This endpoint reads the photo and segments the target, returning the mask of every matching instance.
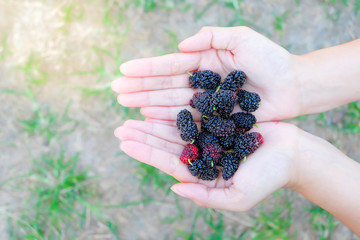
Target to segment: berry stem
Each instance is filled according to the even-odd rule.
[[[206,118],[207,120],[208,118],[208,116],[204,115],[202,117]]]
[[[258,128],[258,125],[256,124],[254,124],[252,125]]]
[[[246,162],[247,158],[246,155],[243,159],[243,162]]]
[[[215,107],[211,108],[215,111],[216,111],[216,108]]]
[[[196,141],[194,139],[193,139],[190,144],[192,144]]]
[[[190,162],[190,158],[189,157],[188,162],[190,165],[193,165],[191,161]]]
[[[211,161],[211,167],[214,167],[214,163],[215,162]]]
[[[216,90],[217,93],[220,89],[222,87],[219,85]]]
[[[193,76],[193,74],[188,71],[185,72],[191,76]]]
[[[258,105],[261,105],[261,102],[258,102]]]

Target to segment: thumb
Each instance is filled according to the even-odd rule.
[[[216,188],[208,187],[202,184],[190,183],[177,183],[171,187],[171,190],[181,196],[191,199],[199,205],[204,207],[229,210],[234,211],[246,211],[253,207],[247,197],[232,186],[225,188]]]
[[[178,46],[179,50],[183,52],[190,52],[201,51],[210,49],[229,50],[235,50],[238,45],[239,38],[251,29],[244,27],[234,27],[230,28],[216,27],[203,27],[198,33],[182,41]]]

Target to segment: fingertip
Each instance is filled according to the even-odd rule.
[[[208,37],[208,32],[205,32],[201,31],[179,43],[178,47],[180,51],[185,52],[189,52],[200,51],[210,49],[211,45],[210,47],[209,41],[206,40],[210,37]]]
[[[126,153],[126,149],[127,143],[128,142],[124,141],[120,143],[120,150],[121,150]]]
[[[121,90],[122,83],[122,79],[120,78],[121,79],[117,79],[111,82],[111,89],[115,92],[119,93]]]
[[[127,75],[127,71],[129,64],[129,62],[124,62],[126,63],[122,63],[120,66],[120,72],[125,75]]]
[[[122,126],[118,127],[114,130],[114,136],[118,138],[120,138],[120,135],[123,128]]]
[[[178,184],[173,184],[175,185],[171,186],[171,190],[178,195],[182,196],[183,197],[187,197],[185,193],[183,191],[181,186],[182,184],[180,183],[176,183]]]
[[[193,200],[200,200],[204,197],[202,197],[204,194],[204,190],[205,192],[207,191],[207,187],[201,184],[195,183],[176,183],[178,184],[174,184],[171,188],[171,190],[178,194],[178,195],[189,198]]]
[[[117,98],[118,103],[121,105],[123,105],[122,102],[122,95],[118,95]]]

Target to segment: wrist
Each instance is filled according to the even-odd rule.
[[[293,63],[294,81],[298,84],[299,100],[299,115],[318,113],[326,111],[331,109],[360,99],[360,80],[359,82],[360,70],[358,67],[360,48],[360,40],[345,44],[315,51],[302,55],[292,55]]]
[[[312,107],[308,104],[312,102],[311,93],[315,90],[309,89],[311,85],[309,82],[309,76],[311,76],[311,66],[312,64],[309,55],[305,54],[306,55],[292,55],[293,80],[297,89],[298,100],[297,105],[298,112],[297,116],[306,115],[304,114],[309,114],[309,107]]]

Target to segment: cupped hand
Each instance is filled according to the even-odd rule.
[[[120,104],[130,107],[142,107],[142,113],[148,118],[167,120],[175,120],[178,112],[185,108],[191,110],[195,120],[200,120],[200,113],[188,106],[193,93],[200,90],[191,88],[188,81],[188,73],[197,70],[205,70],[209,69],[220,74],[223,78],[234,69],[244,71],[248,79],[243,88],[249,91],[258,93],[262,99],[261,106],[255,114],[259,122],[287,119],[299,115],[300,103],[301,98],[297,78],[295,62],[296,57],[284,49],[260,34],[246,27],[223,28],[211,27],[205,27],[198,33],[180,43],[179,48],[182,52],[157,57],[132,60],[121,65],[121,71],[125,76],[113,82],[112,87],[115,92],[120,93],[118,100]],[[233,111],[239,111],[238,107]]]
[[[186,165],[178,159],[186,143],[179,138],[179,133],[174,122],[168,121],[166,122],[153,119],[149,119],[146,121],[127,120],[124,125],[115,130],[115,135],[122,141],[121,148],[125,153],[137,160],[155,167],[179,180],[180,182],[171,187],[173,191],[182,196],[190,199],[202,206],[237,211],[245,211],[251,208],[275,191],[283,187],[291,187],[296,185],[296,163],[297,149],[300,130],[291,124],[275,122],[265,123],[260,123],[257,130],[264,136],[264,143],[253,154],[249,155],[245,162],[241,162],[239,168],[232,178],[225,182],[220,175],[216,180],[210,181],[201,180],[191,175]]]

